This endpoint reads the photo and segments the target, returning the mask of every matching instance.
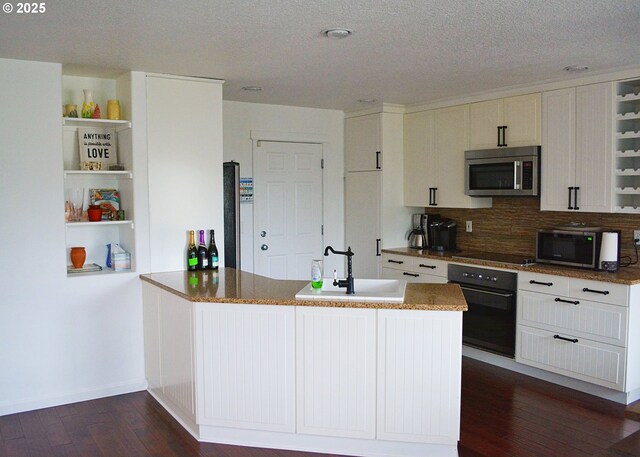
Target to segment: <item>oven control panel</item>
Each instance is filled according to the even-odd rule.
[[[497,282],[498,280],[497,276],[486,273],[480,273],[466,272],[466,271],[462,273],[462,276],[467,279],[476,279],[480,280]]]
[[[500,270],[496,270],[484,268],[480,268],[467,265],[448,264],[448,280],[455,283],[481,286],[505,290],[517,290],[517,273]]]

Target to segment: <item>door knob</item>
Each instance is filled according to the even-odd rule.
[[[268,250],[268,245],[264,244],[261,245],[261,250],[264,251]]]
[[[266,231],[261,231],[260,234],[261,237],[266,237]]]

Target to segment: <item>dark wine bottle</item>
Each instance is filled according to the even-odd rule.
[[[214,230],[210,230],[210,241],[208,250],[209,252],[209,268],[214,270],[218,270],[219,264],[219,256],[217,247],[215,241]]]
[[[204,270],[208,268],[209,262],[209,256],[205,241],[204,230],[199,230],[199,245],[197,251],[197,268],[200,270]]]
[[[194,239],[194,230],[189,231],[190,239],[187,251],[187,268],[189,271],[193,271],[197,269],[198,260],[197,255],[197,250]]]

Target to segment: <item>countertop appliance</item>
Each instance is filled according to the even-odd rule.
[[[522,147],[493,149],[465,151],[465,194],[472,196],[539,196],[540,170],[540,146]]]
[[[240,182],[239,163],[233,161],[223,163],[223,196],[224,218],[224,266],[241,269],[240,246],[240,195],[239,184]]]
[[[417,213],[412,215],[412,229],[408,236],[409,247],[415,249],[427,249],[429,245],[428,224],[432,217],[429,214]]]
[[[504,355],[513,358],[515,354],[517,287],[517,273],[475,267],[467,265],[449,264],[448,269],[448,282],[459,284],[468,306],[468,311],[463,313],[463,344]]]
[[[536,248],[536,262],[599,270],[604,268],[613,271],[617,270],[620,253],[620,242],[619,231],[607,231],[597,227],[579,226],[566,226],[549,229],[538,230]],[[600,264],[601,247],[604,233],[615,233],[619,235],[613,238],[607,235],[607,248],[605,254],[606,265]],[[613,248],[611,243],[615,243]]]
[[[443,251],[456,252],[457,223],[454,220],[447,218],[435,218],[429,222],[429,235],[430,249],[436,251]]]

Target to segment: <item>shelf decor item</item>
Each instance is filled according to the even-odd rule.
[[[65,116],[71,118],[77,118],[78,116],[77,109],[77,105],[73,104],[66,104],[65,107]]]
[[[83,89],[84,97],[84,101],[82,109],[82,118],[92,118],[93,113],[96,105],[93,101],[93,91],[88,89]]]
[[[78,128],[78,139],[81,167],[84,162],[98,162],[102,164],[100,170],[106,170],[109,165],[117,164],[117,138],[115,129],[103,128]],[[91,169],[97,169],[92,167]]]
[[[120,120],[120,105],[119,100],[115,99],[112,99],[107,101],[107,119],[112,120]]]
[[[80,268],[83,266],[86,259],[86,252],[84,247],[72,247],[70,253],[70,257],[72,264],[74,268]]]
[[[101,216],[101,220],[117,220],[117,212],[120,208],[120,198],[119,191],[115,189],[90,189],[90,200],[92,205],[99,205],[102,212]]]
[[[98,104],[97,105],[96,103],[95,108],[92,114],[92,119],[101,119],[101,112],[100,108]]]
[[[102,220],[102,210],[100,206],[95,204],[91,204],[93,205],[89,205],[87,212],[89,221],[93,222],[97,222]]]

